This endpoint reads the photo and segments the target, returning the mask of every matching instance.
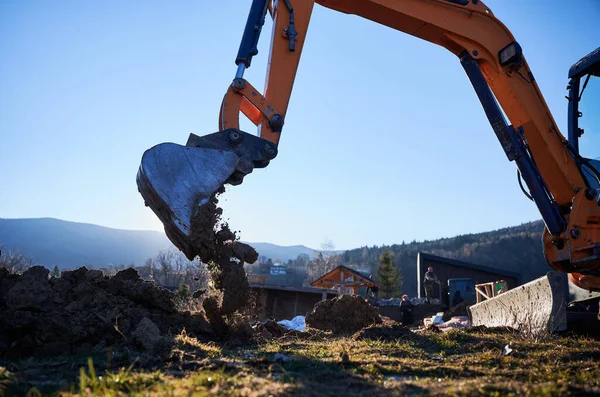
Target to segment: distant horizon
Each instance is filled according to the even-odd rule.
[[[132,232],[157,233],[168,239],[164,231],[148,229],[133,229],[115,228],[94,223],[74,221],[52,217],[39,217],[17,218],[12,218],[0,217],[0,220],[18,221],[19,220],[51,220],[76,224],[87,225],[112,230]],[[507,228],[519,226],[542,221],[542,218],[536,220],[524,222],[510,226],[478,232],[454,235],[455,236],[447,236],[434,239],[427,239],[419,240],[413,239],[408,241],[404,240],[403,241],[408,244],[414,241],[418,243],[442,239],[453,238],[465,235],[473,235],[493,232]],[[249,244],[267,244],[279,247],[286,248],[303,247],[318,252],[324,252],[328,250],[317,249],[304,244],[283,245],[266,241],[249,241],[241,238],[240,241]],[[347,251],[364,247],[371,247],[375,246],[378,247],[403,244],[401,240],[399,242],[388,244],[362,245],[351,248],[339,248],[335,247],[330,251]]]

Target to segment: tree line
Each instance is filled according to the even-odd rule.
[[[400,286],[385,292],[380,291],[380,297],[399,296],[403,293],[413,296],[417,295],[416,275],[417,256],[419,252],[427,253],[447,258],[460,260],[500,269],[516,272],[522,274],[522,282],[530,281],[545,274],[550,269],[543,256],[542,243],[542,236],[544,225],[540,220],[489,232],[461,235],[454,237],[420,242],[414,241],[382,246],[366,246],[346,251],[339,255],[329,255],[327,250],[322,250],[311,260],[306,254],[283,264],[292,276],[285,277],[270,276],[271,283],[288,282],[294,286],[309,286],[312,281],[340,264],[356,270],[368,276],[373,275],[376,282],[385,284],[388,273],[390,279],[400,279],[390,284]],[[247,267],[249,273],[268,275],[273,260],[263,257],[258,262]],[[385,261],[385,270],[378,270]],[[330,244],[324,248],[332,248],[334,244]],[[390,262],[395,271],[390,270]]]
[[[532,280],[546,273],[550,269],[543,256],[541,242],[544,225],[540,220],[490,232],[463,235],[430,241],[402,243],[385,246],[366,246],[346,251],[338,255],[334,254],[335,246],[330,240],[323,244],[320,251],[312,258],[305,254],[300,254],[297,258],[284,261],[260,256],[256,263],[245,265],[247,273],[266,277],[268,284],[285,285],[296,287],[309,287],[311,282],[339,265],[345,265],[375,279],[383,287],[379,297],[399,296],[403,292],[411,296],[416,296],[416,268],[417,254],[421,252],[521,273],[523,283]],[[136,268],[144,279],[153,280],[159,284],[175,288],[183,284],[193,287],[205,285],[208,281],[208,273],[205,265],[198,260],[189,261],[180,251],[173,249],[158,252],[143,265]],[[24,254],[13,252],[4,252],[0,257],[0,267],[5,267],[15,272],[21,272],[33,265],[33,260]],[[119,270],[133,265],[110,265],[102,269],[107,275],[113,275]],[[281,275],[271,275],[270,270],[279,263],[286,273]],[[59,269],[55,267],[51,273],[60,273]]]
[[[135,268],[142,279],[154,282],[159,285],[172,289],[179,289],[183,287],[190,290],[207,289],[210,277],[206,265],[197,259],[190,261],[178,250],[172,247],[167,250],[161,250],[153,257],[147,259],[144,265],[136,267],[132,264],[119,264],[102,267],[92,267],[101,271],[108,276],[113,276],[119,271],[130,267]],[[36,264],[33,258],[21,252],[13,250],[0,249],[0,268],[5,268],[12,273],[20,274]],[[55,264],[50,271],[50,275],[54,277],[60,277],[62,271]]]

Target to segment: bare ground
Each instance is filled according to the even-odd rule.
[[[148,354],[125,350],[97,356],[65,356],[44,360],[0,361],[0,389],[7,395],[55,395],[67,396],[84,395],[145,395],[304,396],[377,396],[424,395],[476,396],[482,395],[573,396],[600,395],[600,341],[579,336],[542,335],[535,338],[523,336],[511,330],[463,329],[442,333],[425,330],[414,332],[386,320],[383,325],[373,326],[346,337],[337,336],[325,331],[313,330],[303,333],[290,332],[261,342],[238,346],[201,342],[183,332],[159,353]]]

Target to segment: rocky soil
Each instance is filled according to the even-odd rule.
[[[100,270],[89,270],[85,267],[72,271],[64,271],[60,278],[49,277],[49,271],[40,265],[26,271],[21,275],[11,274],[5,269],[0,269],[0,356],[49,356],[59,354],[87,354],[110,347],[126,346],[150,349],[168,334],[178,334],[184,327],[188,332],[201,337],[214,337],[215,331],[203,313],[182,312],[177,310],[175,296],[171,291],[141,279],[136,271],[130,268],[119,272],[113,277],[104,276]]]
[[[382,319],[377,309],[369,304],[365,299],[359,296],[340,295],[333,299],[318,302],[310,313],[307,313],[305,320],[308,327],[329,331],[335,334],[348,335],[375,324],[382,324]]]

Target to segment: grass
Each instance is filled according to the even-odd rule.
[[[206,395],[233,396],[396,396],[404,395],[495,396],[531,396],[600,395],[600,341],[583,337],[549,336],[536,340],[512,332],[486,332],[475,328],[441,333],[426,331],[384,339],[370,338],[323,336],[316,338],[283,337],[260,345],[229,347],[203,343],[185,334],[177,336],[168,352],[159,357],[131,354],[109,357],[65,357],[42,361],[31,360],[4,363],[0,370],[0,394],[40,396],[202,396]],[[506,344],[513,349],[509,355],[502,354]]]

